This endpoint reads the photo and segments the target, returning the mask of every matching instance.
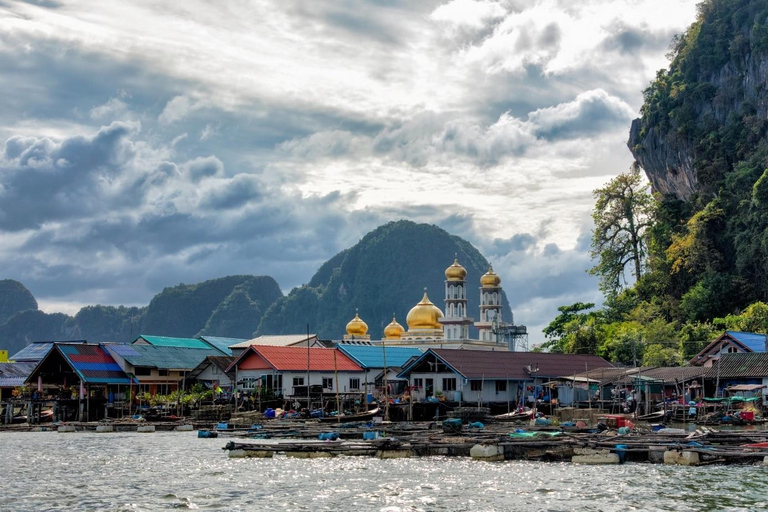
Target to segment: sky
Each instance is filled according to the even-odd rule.
[[[588,274],[593,191],[629,167],[633,160],[626,146],[630,124],[639,114],[643,90],[667,61],[670,40],[694,21],[696,0],[603,0],[297,1],[114,1],[0,0],[0,279],[17,279],[30,289],[44,311],[74,314],[83,304],[144,305],[164,287],[235,274],[273,275],[285,292],[308,281],[322,263],[382,223],[402,219],[432,223],[473,243],[492,263],[512,304],[516,324],[528,325],[532,344],[544,340],[540,330],[557,315],[557,307],[578,301],[601,303],[596,279]]]

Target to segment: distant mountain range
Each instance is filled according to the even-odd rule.
[[[164,289],[145,307],[104,306],[100,305],[83,307],[74,317],[59,313],[48,314],[39,310],[36,299],[21,283],[11,280],[0,281],[0,346],[12,354],[35,340],[85,339],[94,342],[112,341],[127,342],[142,334],[188,337],[203,335],[246,338],[261,334],[301,333],[307,329],[326,339],[340,339],[357,309],[369,326],[369,335],[378,340],[395,313],[404,327],[406,314],[421,298],[425,286],[432,301],[442,309],[444,296],[444,270],[453,263],[454,253],[467,271],[469,310],[471,315],[479,316],[479,277],[488,270],[488,262],[470,243],[435,226],[407,221],[387,223],[366,235],[356,245],[341,252],[323,264],[308,284],[294,289],[284,297],[277,282],[270,276],[229,276],[189,285],[182,284]],[[503,301],[505,320],[509,320],[509,304],[505,295]]]

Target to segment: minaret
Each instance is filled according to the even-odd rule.
[[[445,340],[452,341],[469,340],[469,327],[472,323],[474,319],[468,317],[466,290],[466,278],[467,272],[465,268],[459,264],[456,256],[454,263],[445,270],[445,316],[439,320],[443,327]]]
[[[480,320],[474,324],[479,329],[479,339],[482,341],[487,341],[498,342],[497,336],[493,332],[494,324],[497,326],[502,323],[502,290],[500,286],[500,277],[493,270],[490,265],[488,272],[481,277],[480,281],[481,285],[480,290]]]

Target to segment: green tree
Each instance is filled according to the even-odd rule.
[[[591,256],[599,262],[588,272],[600,277],[600,288],[608,298],[617,295],[627,284],[627,266],[636,282],[641,278],[645,264],[647,249],[646,233],[653,220],[656,202],[649,190],[649,184],[641,175],[639,167],[635,165],[626,173],[619,175],[603,187],[594,191],[596,202],[592,215],[595,226],[591,246]]]
[[[586,324],[588,320],[594,313],[586,313],[584,312],[595,307],[595,303],[586,303],[578,302],[568,306],[562,306],[558,307],[559,315],[542,331],[549,340],[542,345],[542,347],[558,353],[571,353],[574,343],[574,337],[579,336],[582,338],[588,337],[588,333],[584,332],[576,334]]]

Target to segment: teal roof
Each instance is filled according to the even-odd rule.
[[[229,347],[236,344],[241,343],[248,341],[247,339],[243,339],[223,337],[205,336],[201,336],[200,338],[216,348],[217,349],[227,355],[231,356],[232,352]]]
[[[339,344],[338,348],[365,369],[374,368],[384,368],[384,351],[386,351],[386,359],[387,367],[402,367],[410,358],[421,356],[423,352],[419,348],[403,347],[389,347],[343,344]]]
[[[146,335],[140,335],[134,343],[140,339],[144,340],[151,345],[158,347],[172,347],[192,349],[205,349],[210,350],[212,349],[211,345],[200,339],[196,338],[182,338],[158,336]]]
[[[204,349],[188,348],[169,346],[159,346],[138,344],[126,345],[107,345],[109,351],[120,356],[129,364],[133,366],[182,370],[192,370],[197,366],[208,356],[217,353],[209,347]]]

